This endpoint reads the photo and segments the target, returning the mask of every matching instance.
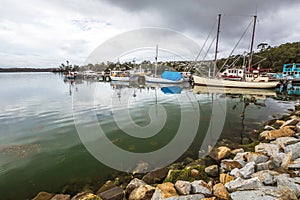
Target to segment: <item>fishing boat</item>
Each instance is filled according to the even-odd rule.
[[[145,75],[145,81],[149,83],[154,83],[171,84],[177,84],[182,83],[184,82],[184,78],[182,74],[180,72],[168,71],[164,71],[160,77],[158,76],[157,75],[157,65],[158,49],[158,45],[156,45],[156,49],[155,66],[155,71],[154,75],[149,75],[151,76]]]
[[[65,76],[64,78],[67,79],[75,79],[77,74],[73,72],[68,72]]]
[[[255,29],[256,21],[257,16],[254,16],[254,24],[253,28],[251,44],[250,49],[250,53],[248,67],[248,72],[244,73],[244,69],[243,69],[232,71],[236,73],[235,74],[231,76],[226,75],[227,78],[221,77],[216,77],[216,67],[218,47],[218,40],[219,36],[220,28],[221,15],[219,15],[218,24],[216,47],[214,63],[213,77],[205,77],[201,76],[193,75],[193,80],[195,85],[210,86],[214,87],[237,88],[246,88],[265,89],[269,89],[274,88],[280,83],[277,81],[269,82],[267,77],[260,77],[258,73],[251,73],[250,70],[252,68],[251,64],[253,51],[253,45]]]
[[[263,89],[271,89],[276,87],[276,86],[280,83],[276,81],[268,82],[252,82],[240,81],[226,80],[219,78],[208,78],[194,75],[193,77],[195,85],[204,86],[218,87],[233,88],[244,88]]]
[[[111,81],[122,81],[129,82],[130,80],[130,73],[127,71],[111,71],[110,77]]]

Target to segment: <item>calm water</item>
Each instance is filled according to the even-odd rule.
[[[168,146],[173,147],[158,156],[153,156],[144,168],[154,168],[166,161],[176,160],[182,155],[197,158],[200,150],[205,150],[208,145],[214,145],[218,140],[229,139],[240,143],[250,130],[262,128],[262,123],[286,113],[288,108],[294,108],[295,100],[285,101],[272,91],[256,96],[255,104],[248,101],[252,96],[248,94],[241,95],[239,91],[209,91],[205,88],[198,87],[194,89],[185,85],[178,87],[163,87],[158,85],[144,86],[81,81],[76,79],[76,83],[64,82],[62,76],[50,73],[2,73],[0,77],[0,128],[0,193],[1,199],[30,199],[40,191],[57,192],[73,192],[94,184],[98,187],[118,171],[108,167],[116,163],[120,167],[133,170],[132,166],[127,166],[128,157],[115,156],[112,144],[125,152],[137,153],[141,154],[158,151]],[[126,131],[132,132],[134,126],[138,126],[136,135],[128,135]],[[182,132],[186,137],[179,137],[178,130],[184,124]],[[106,137],[96,137],[96,133],[104,132]],[[104,160],[105,165],[98,161],[99,157]],[[221,121],[225,121],[224,128]],[[98,151],[96,156],[94,150]]]

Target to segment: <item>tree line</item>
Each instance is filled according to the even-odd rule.
[[[256,47],[261,48],[258,52],[253,53],[252,67],[255,68],[260,67],[261,69],[265,68],[269,68],[271,72],[282,72],[283,65],[287,63],[300,63],[300,42],[295,42],[291,43],[286,43],[279,46],[272,47],[265,43],[261,43]],[[240,55],[235,55],[228,58],[223,58],[218,60],[217,63],[218,68],[220,68],[226,63],[229,67],[232,63],[236,66],[248,66],[249,53],[245,55],[238,54]]]

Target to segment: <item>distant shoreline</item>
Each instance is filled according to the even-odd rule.
[[[11,72],[55,72],[56,68],[0,68],[0,73]]]

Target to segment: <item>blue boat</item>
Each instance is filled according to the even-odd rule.
[[[300,82],[300,63],[294,63],[290,64],[284,64],[282,73],[280,74],[276,74],[276,78],[280,79],[281,80],[289,80],[293,82]]]

